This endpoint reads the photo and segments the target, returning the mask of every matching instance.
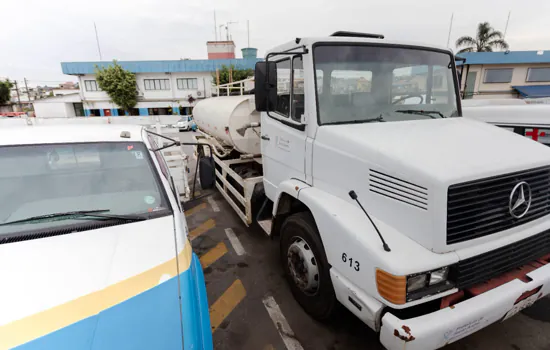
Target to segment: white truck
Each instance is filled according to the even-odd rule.
[[[381,343],[388,349],[437,349],[494,323],[508,318],[550,293],[550,151],[547,147],[491,125],[462,117],[454,56],[448,49],[385,41],[381,35],[338,32],[329,37],[297,39],[274,49],[256,66],[254,95],[230,96],[203,100],[196,105],[193,113],[202,134],[197,141],[213,146],[214,157],[199,159],[201,182],[204,187],[215,185],[247,225],[258,223],[269,235],[280,239],[281,263],[296,301],[313,317],[322,321],[333,316],[341,304],[379,334]],[[209,155],[207,148],[198,148],[200,155]]]

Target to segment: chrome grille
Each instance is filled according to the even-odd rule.
[[[370,169],[369,176],[369,190],[374,193],[402,202],[421,209],[427,210],[428,206],[428,192],[426,188],[398,178]]]
[[[550,213],[550,167],[546,167],[524,171],[453,185],[448,188],[447,225],[447,245],[485,236],[517,226],[541,217]],[[523,181],[527,182],[531,189],[531,205],[526,215],[519,219],[512,217],[509,211],[509,201],[511,192],[515,185]]]

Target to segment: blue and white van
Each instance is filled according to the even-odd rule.
[[[212,341],[207,298],[201,265],[190,244],[187,226],[177,194],[166,165],[152,138],[141,126],[94,125],[66,126],[32,126],[0,129],[0,301],[0,348],[35,349],[212,349]]]

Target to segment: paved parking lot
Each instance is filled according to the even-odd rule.
[[[294,300],[286,283],[279,262],[278,240],[270,240],[262,231],[248,228],[244,225],[219,193],[215,191],[203,192],[199,200],[186,204],[186,216],[195,253],[200,257],[204,270],[210,307],[214,344],[216,349],[241,349],[246,350],[281,349],[383,349],[377,340],[379,336],[348,312],[331,324],[322,324],[310,318]],[[503,323],[495,324],[445,348],[449,350],[473,349],[478,350],[546,350],[550,349],[550,299],[544,298],[535,305]],[[191,141],[191,133],[179,133],[181,141]]]

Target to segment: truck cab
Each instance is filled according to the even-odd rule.
[[[550,293],[550,149],[491,125],[462,117],[454,54],[448,49],[386,41],[381,35],[339,32],[329,37],[296,39],[267,53],[265,61],[257,63],[255,78],[255,109],[261,113],[261,158],[264,193],[267,199],[260,214],[270,210],[268,232],[280,239],[281,264],[295,298],[308,313],[319,320],[331,318],[341,304],[379,334],[381,343],[389,349],[435,349],[462,338],[492,323],[506,319]]]

